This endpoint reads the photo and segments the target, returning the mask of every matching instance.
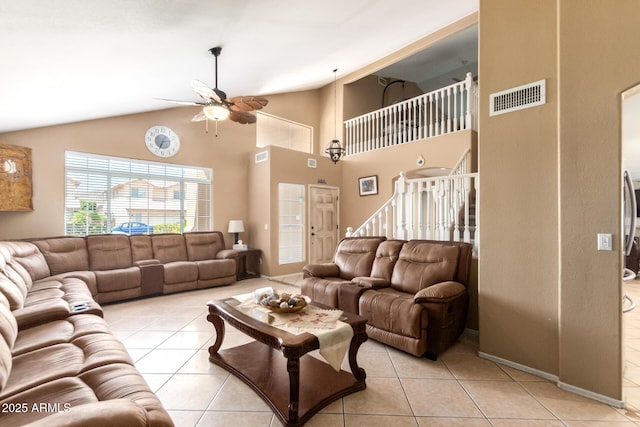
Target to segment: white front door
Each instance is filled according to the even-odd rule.
[[[309,186],[309,259],[309,263],[314,264],[331,262],[337,245],[339,236],[338,221],[338,201],[339,189],[335,187],[319,186]]]

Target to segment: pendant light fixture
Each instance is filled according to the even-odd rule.
[[[345,154],[345,150],[337,138],[337,101],[336,78],[337,68],[333,70],[334,74],[334,138],[327,147],[325,151],[333,163],[336,164]]]

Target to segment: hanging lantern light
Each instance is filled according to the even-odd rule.
[[[333,70],[334,74],[334,138],[329,144],[325,150],[325,152],[329,157],[334,164],[335,164],[345,155],[346,151],[337,138],[337,107],[336,84],[336,78],[337,68]]]

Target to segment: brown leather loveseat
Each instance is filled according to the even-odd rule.
[[[0,242],[0,426],[46,425],[81,425],[172,426],[173,422],[136,368],[124,346],[110,332],[103,318],[100,303],[123,300],[155,294],[230,284],[235,281],[237,252],[225,249],[221,232],[206,232],[180,235],[127,236],[123,235],[103,235],[83,237],[60,237]]]
[[[333,263],[308,265],[303,268],[302,293],[314,300],[343,310],[357,313],[368,318],[367,331],[369,337],[417,356],[425,355],[433,359],[456,341],[464,329],[468,305],[467,285],[469,278],[472,256],[472,245],[468,243],[426,240],[388,240],[384,238],[357,237],[342,239],[337,248]],[[365,274],[355,275],[354,266],[370,266]],[[377,242],[372,257],[371,248],[373,241]],[[340,262],[346,257],[350,263]]]

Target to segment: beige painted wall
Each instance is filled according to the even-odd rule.
[[[481,351],[549,373],[558,373],[558,229],[557,184],[558,178],[556,122],[557,117],[555,7],[553,0],[534,2],[488,0],[480,3],[480,110],[479,161],[481,206],[480,226],[479,289]],[[493,117],[488,116],[489,93],[547,78],[547,105]],[[504,19],[517,12],[519,19]],[[533,267],[529,261],[534,259],[538,268]]]
[[[380,85],[377,76],[370,75],[351,83],[344,85],[344,96],[345,100],[352,100],[352,102],[344,102],[344,119],[347,120],[376,110],[382,108],[382,97],[385,87]],[[414,97],[423,93],[415,83],[407,81],[404,85],[404,89],[402,83],[396,83],[389,85],[384,95],[385,102],[383,106],[387,107],[396,101]],[[387,84],[399,79],[387,77]]]
[[[33,166],[34,212],[0,212],[0,239],[5,239],[64,235],[64,150],[78,151],[146,160],[209,167],[213,169],[213,229],[224,231],[227,247],[232,244],[232,236],[226,233],[229,219],[246,219],[249,206],[248,191],[249,187],[248,174],[250,155],[255,149],[255,125],[241,125],[230,121],[220,122],[216,138],[213,124],[209,123],[209,133],[205,133],[205,122],[193,123],[191,119],[198,109],[190,107],[182,107],[151,112],[0,134],[0,142],[33,148]],[[317,127],[318,123],[319,91],[305,91],[282,95],[269,96],[270,103],[263,111]],[[144,136],[146,129],[157,124],[167,125],[175,131],[181,139],[181,148],[177,155],[168,159],[163,159],[153,156],[144,146]],[[250,229],[240,237],[249,241],[254,230]]]
[[[549,0],[534,2],[522,0],[480,0],[480,116],[481,234],[479,267],[480,351],[556,376],[560,383],[618,401],[622,399],[621,302],[621,205],[620,94],[640,81],[640,57],[628,53],[635,51],[640,34],[640,9],[636,0],[615,1]],[[494,117],[488,117],[489,93],[541,79],[547,79],[547,105]],[[615,251],[606,252],[596,250],[596,233],[613,233]]]
[[[249,168],[249,196],[250,200],[249,221],[253,240],[249,242],[251,246],[262,248],[264,253],[263,258],[262,274],[269,276],[275,276],[300,272],[307,263],[306,261],[288,264],[279,264],[278,249],[279,245],[278,222],[278,202],[279,198],[278,187],[280,183],[300,184],[306,186],[305,193],[308,197],[308,185],[323,182],[328,186],[340,188],[342,179],[342,162],[335,165],[326,157],[289,150],[273,146],[255,152],[268,151],[270,160],[255,164],[255,154],[251,155],[251,164]],[[307,159],[316,159],[316,168],[307,167]],[[304,249],[308,258],[308,248]]]

